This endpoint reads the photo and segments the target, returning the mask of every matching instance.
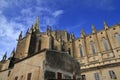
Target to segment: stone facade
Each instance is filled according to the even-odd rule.
[[[79,62],[69,55],[65,50],[64,44],[68,41],[69,35],[66,31],[52,31],[50,27],[51,26],[48,26],[46,32],[40,32],[39,27],[38,19],[37,17],[35,24],[27,31],[25,36],[23,38],[22,33],[22,31],[20,34],[17,41],[18,41],[17,45],[16,50],[14,49],[11,53],[10,57],[7,60],[6,57],[6,53],[3,57],[3,58],[0,63],[0,80],[40,80],[57,79],[59,80],[64,79],[75,79],[80,80],[80,66]]]
[[[74,45],[75,46],[69,48],[73,48],[74,47],[74,53],[73,51],[74,56],[73,57],[77,59],[81,64],[81,72],[83,79],[84,80],[90,80],[88,79],[95,80],[120,80],[120,75],[119,77],[120,71],[120,64],[119,66],[120,60],[120,24],[115,25],[108,28],[107,24],[104,21],[104,27],[105,29],[100,31],[96,31],[93,25],[92,28],[92,34],[86,35],[85,35],[84,31],[81,31],[81,37],[77,39],[74,40]],[[73,44],[71,43],[67,44],[69,45]]]
[[[92,33],[88,35],[85,34],[84,30],[81,30],[81,33],[79,38],[75,38],[74,35],[75,34],[70,34],[66,31],[56,30],[53,31],[50,26],[47,26],[46,32],[40,32],[39,27],[38,19],[37,18],[35,23],[31,28],[31,29],[27,31],[25,36],[23,37],[22,38],[22,33],[20,33],[17,46],[16,51],[13,51],[11,55],[15,56],[13,57],[15,58],[11,57],[8,59],[11,60],[11,59],[17,61],[21,60],[31,55],[44,49],[54,50],[60,52],[66,52],[72,57],[78,61],[81,65],[81,71],[82,77],[81,75],[82,80],[120,80],[120,75],[119,77],[120,71],[120,48],[120,24],[112,25],[114,26],[108,27],[108,26],[106,22],[104,22],[104,30],[96,31],[96,30],[93,24],[92,27]],[[7,62],[11,63],[10,68],[14,65],[11,64],[15,62],[13,62],[9,61]],[[6,63],[5,61],[4,63]],[[7,67],[6,68],[7,70]]]

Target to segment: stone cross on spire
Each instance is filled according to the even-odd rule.
[[[92,33],[96,33],[96,30],[94,25],[92,25]]]
[[[83,28],[81,31],[81,37],[85,37],[85,33]]]
[[[108,26],[105,20],[104,23],[104,29],[107,30],[108,28]]]

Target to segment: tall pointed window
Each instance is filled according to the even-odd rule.
[[[82,80],[86,80],[86,75],[80,75],[82,76]]]
[[[105,50],[108,50],[108,46],[106,41],[105,38],[102,38],[102,42],[104,46]]]
[[[71,51],[69,47],[68,50],[69,55],[71,55]]]
[[[17,77],[16,75],[15,80],[18,80],[18,76]]]
[[[94,43],[92,40],[90,43],[93,55],[94,53],[95,55],[95,50]]]
[[[115,35],[115,36],[119,44],[120,47],[120,36],[117,32]]]
[[[83,57],[83,55],[82,46],[80,45],[79,49],[80,47],[80,56]]]
[[[99,73],[94,73],[94,76],[95,80],[100,80]]]
[[[38,50],[41,50],[41,40],[39,40]]]
[[[112,70],[110,70],[109,73],[111,79],[117,79],[115,72]]]
[[[50,49],[54,49],[54,41],[53,37],[50,37],[49,46],[50,44]]]

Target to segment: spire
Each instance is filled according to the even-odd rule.
[[[22,32],[21,30],[19,37],[18,41],[19,40],[22,39]]]
[[[51,28],[48,24],[47,27],[47,31],[46,29],[47,35],[51,35]]]
[[[73,33],[71,35],[72,39],[76,38],[75,37]]]
[[[71,42],[74,38],[74,34],[72,32],[70,35],[70,40]]]
[[[37,16],[36,19],[35,23],[33,27],[34,30],[37,31],[35,30],[39,31],[39,20]]]
[[[29,32],[29,29],[28,27],[26,34],[26,36]]]
[[[104,29],[107,30],[108,28],[108,26],[105,20],[104,23]]]
[[[92,26],[92,33],[96,33],[96,30],[93,24]]]
[[[3,61],[6,60],[7,56],[7,52],[6,51],[4,55],[3,56],[3,60],[2,58]]]
[[[14,56],[15,52],[15,47],[11,53],[10,58],[12,58]]]
[[[85,33],[83,28],[81,31],[81,37],[85,37]]]

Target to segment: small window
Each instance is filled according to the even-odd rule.
[[[31,77],[32,73],[28,73],[27,78],[27,80],[31,80]]]
[[[114,31],[116,28],[113,28]]]
[[[120,35],[117,33],[116,32],[115,36],[118,42],[119,46],[120,46]]]
[[[16,75],[15,80],[18,80],[18,76],[17,77]]]
[[[60,80],[62,79],[62,73],[58,72],[57,75],[57,79]]]
[[[73,80],[76,80],[76,75],[73,75]]]
[[[100,80],[99,73],[94,73],[94,76],[95,80]]]
[[[82,75],[82,80],[86,80],[86,76],[84,75]]]
[[[94,42],[92,40],[90,43],[93,55],[95,54],[95,49]]]
[[[117,78],[114,71],[112,70],[110,70],[109,73],[111,79],[117,79]]]
[[[105,50],[108,50],[108,46],[105,38],[102,38],[102,42],[104,46]]]
[[[83,55],[82,46],[80,44],[80,56],[83,57]]]

